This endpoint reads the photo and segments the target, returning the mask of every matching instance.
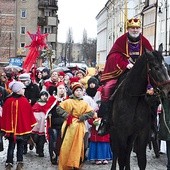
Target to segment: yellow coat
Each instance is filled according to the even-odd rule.
[[[84,142],[85,126],[84,122],[80,122],[79,119],[80,116],[89,112],[92,112],[93,110],[84,100],[72,99],[68,99],[60,103],[60,107],[62,107],[65,111],[73,116],[72,122],[68,127],[66,132],[64,138],[60,151],[59,160],[59,167],[58,165],[59,170],[69,170],[74,167],[77,168],[79,168],[81,163],[84,159]],[[63,124],[62,129],[62,136],[65,129],[67,121],[66,120]]]

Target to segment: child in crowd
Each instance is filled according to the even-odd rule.
[[[64,121],[64,118],[57,114],[56,109],[56,108],[59,104],[61,102],[67,99],[68,97],[66,93],[66,90],[64,82],[59,82],[57,85],[57,95],[55,97],[57,98],[57,102],[56,104],[49,113],[48,116],[47,122],[48,124],[48,131],[49,149],[50,159],[52,164],[55,165],[57,164],[58,157],[60,148],[61,136],[61,128]]]
[[[53,108],[57,101],[55,97],[54,96],[50,96],[49,98],[49,95],[47,91],[41,91],[40,93],[40,97],[38,101],[34,104],[33,109],[34,115],[37,121],[37,125],[32,129],[32,139],[36,146],[36,153],[37,153],[39,157],[44,157],[44,145],[46,141],[45,136],[45,124],[46,114]]]
[[[1,121],[1,130],[5,133],[5,137],[9,140],[7,155],[6,165],[6,169],[10,169],[13,165],[13,160],[14,154],[15,144],[17,144],[17,155],[16,153],[17,158],[17,162],[18,162],[16,170],[19,170],[23,168],[23,152],[25,141],[27,141],[30,134],[31,134],[33,126],[35,126],[36,122],[36,120],[33,113],[32,108],[26,97],[24,95],[25,90],[25,86],[22,82],[16,81],[11,81],[13,82],[9,83],[9,87],[12,91],[12,94],[5,101],[3,107],[3,109]]]
[[[99,108],[98,109],[98,105],[91,96],[87,95],[86,92],[85,85],[84,87],[84,91],[83,100],[87,102],[93,109],[96,113],[97,112]],[[87,160],[87,156],[86,152],[88,148],[89,144],[89,139],[91,126],[86,119],[85,123],[86,127],[86,132],[84,138],[84,142],[85,146],[84,144],[85,148],[84,146],[85,150],[85,160]],[[94,114],[97,115],[97,113]]]
[[[111,160],[112,160],[112,153],[110,145],[110,138],[109,134],[103,136],[99,136],[97,130],[98,130],[97,127],[99,126],[100,122],[100,118],[92,118],[88,120],[88,122],[91,126],[92,124],[91,131],[89,146],[88,160],[91,161],[96,161],[94,162],[98,165],[103,164],[108,164],[108,161]]]
[[[87,89],[86,90],[87,95],[92,96],[90,97],[94,98],[96,94],[99,87],[99,81],[94,77],[90,77],[87,83],[88,85]]]
[[[72,86],[72,91],[73,95],[68,99],[60,103],[60,104],[57,108],[57,113],[61,115],[66,119],[62,127],[62,141],[59,158],[59,170],[67,170],[71,168],[76,169],[80,168],[80,166],[84,159],[84,144],[85,126],[84,121],[88,119],[93,117],[94,113],[92,108],[82,99],[83,95],[83,88],[81,84],[79,83],[73,83]]]

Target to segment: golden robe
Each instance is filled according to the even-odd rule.
[[[59,160],[59,164],[58,166],[59,170],[69,170],[74,167],[77,168],[79,168],[81,164],[81,163],[84,159],[84,142],[85,126],[84,121],[82,122],[79,121],[79,117],[83,115],[83,114],[87,114],[89,112],[93,112],[93,109],[83,100],[73,99],[69,99],[60,103],[60,107],[64,109],[65,111],[73,116],[72,123],[67,127],[65,135],[63,141],[60,151]],[[62,136],[64,132],[67,125],[67,121],[66,120],[63,124],[62,129]]]

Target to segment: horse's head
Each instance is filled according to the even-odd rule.
[[[146,53],[145,56],[147,56],[147,67],[149,76],[149,80],[153,87],[158,89],[164,92],[166,96],[167,96],[170,90],[170,78],[168,74],[167,67],[166,67],[164,59],[162,55],[162,52],[158,50],[159,51],[154,50],[156,51],[148,52],[144,52]]]

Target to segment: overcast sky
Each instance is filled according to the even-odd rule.
[[[72,28],[73,34],[73,38],[75,43],[80,42],[82,42],[83,32],[84,29],[86,29],[88,38],[95,38],[97,35],[97,23],[95,18],[100,11],[104,6],[106,4],[107,0],[59,0],[58,3],[59,8],[58,12],[58,16],[60,21],[58,28],[58,42],[61,42],[65,43],[66,41],[69,28]]]

